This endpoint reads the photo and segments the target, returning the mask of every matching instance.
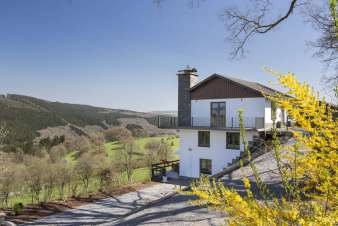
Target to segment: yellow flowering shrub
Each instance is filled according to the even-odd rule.
[[[241,196],[236,191],[225,186],[220,182],[212,181],[208,178],[203,178],[192,184],[191,189],[187,194],[197,196],[198,200],[192,202],[227,213],[227,224],[234,225],[338,225],[337,189],[338,147],[338,123],[333,117],[334,110],[324,99],[320,100],[319,95],[308,84],[298,82],[293,74],[280,74],[270,71],[276,76],[280,85],[286,90],[285,94],[280,94],[268,97],[280,107],[287,110],[288,114],[295,122],[298,129],[294,131],[294,136],[297,142],[288,148],[287,153],[282,155],[280,145],[276,136],[276,129],[273,127],[275,157],[285,192],[282,197],[278,197],[269,191],[268,186],[262,182],[253,162],[250,158],[250,152],[244,139],[245,150],[248,154],[252,171],[263,201],[258,200],[254,198],[249,179],[244,177],[243,182],[247,195]],[[242,138],[244,138],[243,113],[239,112]],[[288,164],[281,164],[281,158],[287,158]],[[298,150],[302,146],[302,151]],[[303,132],[295,132],[300,130]]]

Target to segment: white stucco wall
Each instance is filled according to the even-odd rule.
[[[226,102],[226,117],[237,117],[238,115],[237,111],[242,108],[246,117],[264,117],[265,98],[234,98],[230,99],[217,99],[195,100],[191,100],[191,111],[192,117],[206,117],[210,118],[210,102]]]
[[[265,103],[265,123],[268,124],[272,124],[271,111],[271,102],[270,100],[266,100]],[[281,108],[277,108],[276,111],[276,122],[282,121],[286,122],[287,120],[287,114],[284,110],[284,121],[283,119],[283,115],[282,110]]]
[[[232,118],[234,118],[234,123],[238,125],[238,110],[243,108],[244,114],[245,122],[250,125],[254,123],[255,118],[264,118],[264,123],[268,124],[272,124],[271,115],[271,101],[263,97],[259,98],[242,98],[220,99],[192,100],[191,103],[191,111],[192,121],[197,120],[200,126],[210,126],[210,116],[211,112],[210,106],[211,102],[226,102],[226,119],[228,124],[230,124]],[[277,108],[276,114],[277,116],[276,118],[277,122],[282,120],[282,116],[281,109]],[[286,114],[284,114],[284,121],[286,121]]]
[[[272,123],[271,116],[271,102],[270,100],[266,100],[265,103],[265,123],[271,124]]]
[[[198,147],[198,130],[181,129],[179,132],[180,138],[180,147],[178,153],[180,157],[180,176],[192,177],[197,178],[200,176],[200,159],[208,159],[212,160],[212,174],[215,174],[223,170],[223,168],[235,158],[240,155],[240,151],[244,149],[241,141],[241,145],[240,150],[236,150],[226,149],[226,131],[220,131],[210,130],[210,147]],[[252,141],[253,131],[247,131],[248,141]]]
[[[200,159],[210,159],[212,162],[212,174],[215,174],[223,170],[223,168],[235,158],[240,155],[240,151],[244,151],[242,140],[240,150],[234,150],[226,149],[226,131],[210,130],[210,147],[198,147],[198,129],[181,129],[179,133],[181,143],[178,153],[180,157],[180,175],[182,176],[198,178],[200,175]],[[199,126],[210,126],[210,102],[226,102],[226,116],[227,124],[232,117],[238,119],[238,110],[243,108],[245,120],[247,122],[256,118],[264,118],[264,124],[272,124],[271,115],[271,101],[263,98],[243,98],[221,99],[193,100],[191,102],[191,115],[194,121],[196,117],[199,121]],[[247,140],[251,142],[255,131],[247,131]],[[278,108],[276,112],[277,116],[277,121],[282,121],[282,116],[281,109]],[[284,114],[285,119],[286,121],[286,114]]]
[[[193,121],[195,118],[198,122],[203,124],[198,126],[210,126],[210,116],[211,112],[210,106],[211,102],[226,102],[226,116],[227,126],[233,124],[234,124],[236,128],[239,124],[238,117],[238,109],[244,109],[244,118],[248,128],[255,125],[255,118],[263,118],[265,115],[265,98],[233,98],[229,99],[217,99],[195,100],[191,100],[191,114]]]

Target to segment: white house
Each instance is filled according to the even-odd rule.
[[[213,175],[223,170],[225,166],[238,156],[244,148],[240,139],[238,112],[239,108],[244,110],[244,116],[246,132],[248,141],[252,141],[255,133],[259,130],[271,128],[272,122],[272,112],[276,112],[276,121],[280,123],[286,123],[286,114],[284,110],[279,109],[271,110],[272,102],[262,94],[273,95],[276,91],[258,83],[246,81],[231,77],[214,74],[199,83],[196,69],[187,68],[178,72],[178,115],[177,126],[181,141],[179,150],[180,162],[179,172],[181,176],[197,178],[202,174],[206,174]]]

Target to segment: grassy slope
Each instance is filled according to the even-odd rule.
[[[139,148],[140,152],[143,153],[144,151],[144,147],[148,141],[155,140],[161,141],[159,140],[163,139],[170,144],[172,143],[170,142],[174,142],[174,146],[172,146],[172,148],[175,152],[178,150],[179,146],[179,138],[168,136],[160,136],[158,137],[151,137],[141,138],[136,140],[136,144]],[[114,159],[115,155],[118,150],[122,148],[122,146],[117,142],[109,142],[105,144],[106,151],[109,157],[109,158]],[[65,157],[65,160],[69,161],[67,162],[72,162],[76,161],[75,155],[76,157],[76,151],[68,153]],[[169,140],[166,139],[169,138]],[[176,154],[175,157],[177,157]]]
[[[168,136],[161,136],[159,137],[153,137],[141,138],[136,140],[136,144],[141,154],[142,152],[143,154],[145,145],[150,141],[155,140],[159,141],[162,139],[163,139],[169,144],[171,144],[171,142],[174,142],[174,146],[173,144],[172,149],[176,152],[179,146],[179,139],[177,138],[172,137]],[[123,147],[117,142],[108,142],[110,143],[106,143],[106,150],[110,158],[114,159],[114,157],[117,151]]]
[[[161,136],[157,137],[150,137],[142,138],[138,139],[135,141],[137,146],[140,153],[144,153],[145,149],[144,148],[146,144],[150,141],[155,140],[159,141],[163,139],[170,144],[171,144],[172,141],[174,144],[172,147],[175,153],[174,158],[177,159],[176,151],[178,150],[179,146],[179,138],[177,138],[173,136]],[[140,182],[144,181],[149,180],[149,177],[150,173],[148,168],[139,168],[134,171],[133,177],[133,181],[136,182]],[[117,152],[123,147],[117,142],[109,142],[105,144],[106,151],[110,159],[114,160]],[[66,155],[65,159],[70,162],[75,162],[76,151],[70,153]],[[121,179],[125,182],[127,182],[127,179],[126,174],[125,177]]]
[[[179,146],[179,139],[174,137],[166,136],[162,136],[160,137],[153,137],[141,138],[136,140],[136,144],[140,153],[144,153],[145,149],[144,148],[147,142],[154,140],[158,140],[159,142],[162,138],[163,139],[170,144],[173,140],[174,143],[174,147],[173,145],[172,147],[175,152],[175,154],[174,158],[176,159],[178,158],[176,154],[176,152]],[[148,168],[139,168],[134,171],[133,177],[133,181],[136,182],[144,181],[149,180],[150,173]],[[108,156],[112,159],[114,159],[116,154],[118,150],[122,148],[121,144],[117,142],[108,142],[110,143],[106,143],[106,150],[108,154]]]
[[[170,144],[173,140],[175,146],[172,146],[173,150],[176,152],[179,146],[179,138],[172,137],[168,136],[162,136],[160,137],[153,137],[141,138],[136,140],[136,143],[138,146],[141,153],[145,150],[144,147],[146,143],[152,140],[159,140],[163,139]],[[150,180],[150,173],[148,168],[139,168],[134,171],[133,176],[133,183],[148,181]],[[106,143],[106,150],[109,156],[109,157],[113,159],[116,153],[122,146],[117,142]],[[31,203],[31,197],[29,193],[24,195],[15,196],[10,199],[10,201],[12,204],[20,202],[25,205]],[[95,178],[90,179],[89,192],[93,192],[97,191],[99,187],[99,181]],[[65,159],[70,162],[75,162],[76,160],[75,155],[76,157],[76,151],[66,154]],[[54,200],[58,199],[58,194],[56,188],[52,196]],[[125,174],[121,180],[122,184],[127,184],[127,177]],[[65,196],[68,196],[68,189],[65,189]],[[82,188],[80,186],[80,193]],[[169,140],[166,139],[169,137]]]
[[[73,151],[73,152],[68,153],[64,158],[67,162],[72,163],[76,161],[76,155],[77,151]]]
[[[177,159],[176,151],[178,150],[179,146],[179,138],[177,138],[173,136],[161,136],[157,137],[150,137],[142,138],[138,139],[135,141],[137,146],[140,153],[144,153],[145,149],[144,148],[146,144],[150,141],[155,140],[159,141],[163,138],[167,143],[171,144],[173,142],[174,145],[172,147],[175,153],[174,158]],[[133,182],[140,182],[149,180],[150,173],[148,168],[139,168],[134,171],[133,178]],[[123,147],[117,142],[109,142],[105,144],[106,151],[110,159],[114,160],[117,152]],[[65,159],[70,162],[75,162],[76,160],[76,151],[70,153],[65,156]],[[122,179],[123,183],[127,183],[127,176],[125,175]],[[95,186],[93,184],[93,190],[95,190]]]

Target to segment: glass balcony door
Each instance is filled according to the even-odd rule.
[[[219,128],[223,128],[226,127],[226,103],[224,102],[211,102],[211,121],[210,123],[211,127]]]

